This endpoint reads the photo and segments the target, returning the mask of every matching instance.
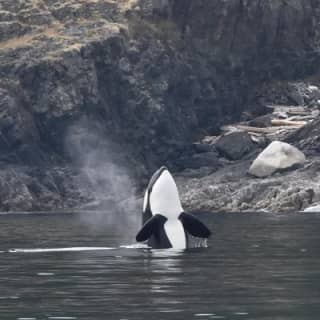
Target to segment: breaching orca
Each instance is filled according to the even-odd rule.
[[[181,249],[186,249],[188,245],[187,232],[193,236],[203,238],[208,238],[212,232],[199,220],[194,216],[184,212],[179,197],[177,186],[172,176],[166,167],[163,166],[153,174],[145,193],[143,207],[143,226],[136,236],[136,241],[141,242],[148,240],[148,245],[153,248],[158,249],[170,248]]]

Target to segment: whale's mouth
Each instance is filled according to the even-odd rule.
[[[148,190],[150,191],[156,182],[162,174],[164,171],[168,171],[168,168],[165,166],[163,166],[157,170],[152,176],[149,182],[147,189]]]

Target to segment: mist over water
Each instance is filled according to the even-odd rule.
[[[106,138],[107,136],[106,130],[94,122],[87,119],[82,119],[69,128],[66,138],[65,145],[66,150],[72,162],[79,171],[79,188],[89,194],[92,200],[84,209],[98,209],[102,214],[89,215],[86,219],[93,224],[98,224],[103,220],[107,219],[109,224],[116,225],[124,220],[135,222],[140,217],[141,213],[140,203],[137,199],[137,184],[134,180],[134,175],[129,165],[128,157],[125,151],[121,146]]]

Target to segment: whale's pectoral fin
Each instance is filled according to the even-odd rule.
[[[146,221],[146,222],[136,236],[136,241],[138,242],[142,242],[148,240],[152,235],[154,233],[166,222],[167,218],[159,214],[156,214]]]
[[[198,218],[191,214],[184,212],[180,214],[179,218],[184,226],[185,230],[193,236],[203,238],[208,238],[211,234],[211,232]]]

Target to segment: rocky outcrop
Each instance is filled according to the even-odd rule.
[[[303,150],[307,153],[305,154],[314,155],[318,155],[320,151],[320,118],[318,118],[311,123],[297,131],[291,134],[287,139],[287,141],[294,144],[302,150]]]
[[[1,209],[4,211],[22,212],[27,211],[49,211],[53,209],[60,210],[72,209],[76,206],[80,206],[93,200],[89,184],[86,186],[89,188],[83,188],[83,186],[80,173],[76,170],[67,167],[61,168],[58,167],[45,169],[46,168],[35,168],[15,166],[2,166],[0,170],[0,193]]]
[[[271,175],[275,172],[283,170],[287,170],[293,167],[304,164],[306,160],[305,155],[301,151],[294,147],[286,143],[278,141],[273,141],[268,147],[261,152],[251,165],[249,169],[249,173],[257,177],[266,177]]]
[[[315,203],[319,203],[320,199],[319,170],[319,162],[317,158],[313,158],[306,162],[306,164],[300,168],[289,172],[276,173],[272,177],[264,179],[259,179],[249,176],[247,173],[251,163],[249,160],[226,164],[222,169],[205,176],[187,176],[180,174],[177,181],[181,194],[182,202],[187,210],[197,212],[209,212],[213,211],[238,212],[245,211],[254,212],[258,211],[279,212],[296,212],[308,207]]]
[[[249,134],[245,132],[234,132],[223,136],[217,141],[215,145],[217,149],[222,155],[231,160],[237,160],[242,158],[246,154],[255,149],[255,145],[252,140]]]
[[[266,1],[226,1],[170,0],[166,1],[42,0],[10,1],[4,0],[0,3],[0,161],[1,168],[0,182],[4,187],[0,197],[2,210],[31,210],[76,208],[95,201],[107,203],[115,195],[122,194],[128,197],[142,186],[154,169],[165,163],[173,170],[189,172],[189,177],[197,176],[197,169],[204,176],[224,171],[225,159],[220,159],[215,146],[195,147],[194,142],[206,135],[218,135],[222,124],[238,121],[245,114],[249,119],[266,111],[266,89],[277,80],[288,80],[311,74],[318,60],[318,43],[319,5],[317,1],[290,0]],[[292,91],[289,98],[296,103],[307,100]],[[251,150],[253,146],[228,159],[237,159]],[[101,172],[106,172],[101,182]],[[118,184],[116,177],[122,177]]]

